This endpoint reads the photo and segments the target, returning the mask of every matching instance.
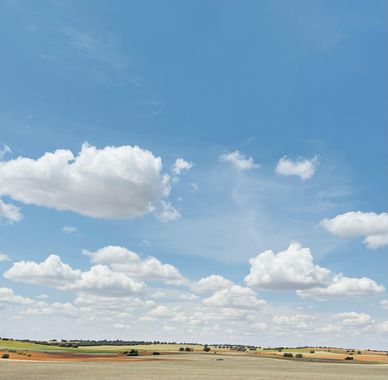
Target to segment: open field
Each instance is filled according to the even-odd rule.
[[[91,380],[98,379],[126,379],[130,378],[141,379],[175,380],[182,379],[246,379],[281,379],[338,380],[363,379],[382,380],[387,379],[388,365],[378,364],[323,363],[287,360],[279,360],[258,356],[188,353],[156,357],[150,356],[139,359],[131,358],[126,361],[110,362],[95,362],[91,363],[83,362],[32,362],[17,360],[0,360],[0,379],[14,380],[75,379]]]

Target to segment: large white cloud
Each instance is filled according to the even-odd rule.
[[[257,288],[279,290],[288,290],[293,289],[297,290],[297,295],[304,298],[309,297],[315,298],[321,300],[338,297],[347,297],[370,296],[384,291],[384,286],[378,284],[374,281],[366,277],[360,278],[349,278],[340,273],[336,274],[327,269],[314,264],[312,255],[308,248],[302,248],[299,243],[291,243],[287,250],[274,254],[271,250],[263,252],[256,257],[250,260],[250,274],[244,278],[247,285]]]
[[[357,211],[353,212],[349,212],[338,215],[331,219],[327,218],[321,221],[323,227],[333,234],[343,238],[356,237],[365,237],[364,243],[370,248],[373,249],[388,245],[388,213],[383,213],[379,214],[372,212],[364,212]]]
[[[255,163],[252,157],[247,157],[239,152],[237,149],[236,151],[226,154],[221,155],[218,159],[222,162],[227,162],[231,164],[235,169],[240,170],[247,170],[259,167],[260,165]]]
[[[162,160],[151,153],[136,146],[124,146],[116,147],[110,146],[100,149],[85,143],[78,155],[74,156],[70,150],[57,150],[52,153],[45,153],[42,157],[35,159],[21,157],[7,161],[0,161],[0,196],[7,196],[26,204],[32,204],[62,210],[70,210],[88,216],[99,218],[121,218],[130,219],[152,211],[154,207],[154,203],[167,196],[170,190],[169,177],[161,173],[162,167]],[[10,211],[8,206],[8,214],[17,221],[19,217],[15,208]],[[0,212],[4,212],[4,204],[0,203]]]
[[[276,174],[286,176],[299,176],[303,181],[311,178],[314,174],[316,170],[318,163],[318,158],[316,157],[309,159],[303,159],[293,160],[288,158],[284,155],[278,162],[275,170]]]
[[[314,265],[311,253],[308,248],[302,248],[299,243],[292,243],[286,250],[275,254],[270,250],[261,253],[255,258],[250,259],[250,274],[245,277],[246,284],[253,287],[267,289],[303,289],[315,287],[324,284],[329,279],[330,271],[324,268]]]
[[[142,259],[137,253],[130,251],[124,247],[118,246],[108,246],[93,252],[84,251],[84,254],[88,255],[93,263],[98,264],[107,264],[113,271],[124,273],[134,278],[157,281],[162,281],[171,284],[183,284],[187,281],[179,271],[177,268],[169,264],[162,264],[159,260],[154,257],[149,257]]]
[[[371,296],[383,292],[385,289],[383,285],[380,285],[373,280],[365,277],[361,278],[352,278],[346,277],[341,274],[336,274],[329,283],[325,286],[302,290],[298,290],[297,294],[303,298],[310,297],[321,300],[325,300],[329,298],[346,297],[352,297]]]
[[[79,279],[81,275],[81,271],[72,269],[68,264],[64,264],[59,256],[55,255],[50,255],[47,259],[40,263],[37,263],[33,261],[21,261],[14,263],[12,267],[4,273],[4,277],[11,280],[37,285],[44,285],[58,287],[64,286]]]

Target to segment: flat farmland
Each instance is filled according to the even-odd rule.
[[[75,379],[91,380],[98,379],[150,379],[167,380],[190,379],[278,379],[304,379],[315,380],[326,379],[339,380],[362,379],[387,380],[388,365],[384,364],[327,363],[286,360],[282,360],[257,356],[257,357],[235,355],[186,353],[166,356],[130,359],[126,361],[108,362],[53,362],[14,360],[10,359],[0,361],[0,379],[14,380]]]

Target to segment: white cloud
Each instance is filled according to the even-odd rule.
[[[8,256],[5,254],[1,252],[0,253],[0,262],[5,262],[10,260]]]
[[[57,302],[50,304],[44,302],[40,302],[22,312],[22,315],[31,316],[49,316],[53,315],[58,314],[62,316],[75,317],[79,314],[79,310],[75,306],[70,303],[61,303]]]
[[[193,301],[199,299],[199,297],[197,295],[188,293],[184,293],[179,296],[179,299],[183,301]]]
[[[388,245],[388,213],[377,214],[373,212],[363,212],[357,211],[355,212],[349,212],[338,215],[331,219],[326,219],[322,220],[321,223],[326,230],[333,234],[343,238],[357,237],[361,236],[365,238],[364,242],[369,248],[374,249]]]
[[[55,255],[50,255],[45,261],[38,263],[31,261],[23,261],[15,262],[11,268],[4,273],[4,277],[11,280],[37,285],[43,285],[59,287],[72,283],[80,278],[81,274],[81,271],[72,269],[68,264],[64,264],[59,256]]]
[[[253,287],[267,289],[304,289],[318,286],[326,282],[331,272],[326,269],[313,264],[313,258],[309,249],[301,247],[299,243],[291,243],[286,251],[275,254],[270,250],[261,253],[255,258],[248,260],[251,266],[249,275],[245,277],[246,284]]]
[[[195,282],[191,285],[192,290],[197,293],[220,290],[233,285],[233,282],[219,275],[214,274],[207,277],[200,279],[199,281]]]
[[[191,169],[193,165],[193,163],[191,162],[189,162],[181,158],[178,158],[175,162],[173,166],[172,165],[172,170],[173,174],[178,175],[180,175],[182,171],[186,171]]]
[[[203,301],[206,306],[224,307],[233,308],[240,308],[245,309],[256,308],[266,304],[265,300],[257,299],[256,294],[252,289],[244,287],[237,285],[231,285],[233,286],[224,289],[215,291],[213,295]]]
[[[19,222],[23,217],[20,211],[20,208],[12,204],[7,204],[0,199],[0,218],[6,219],[7,220],[12,223],[15,222]]]
[[[153,256],[142,259],[140,257],[137,253],[130,251],[124,247],[116,246],[108,246],[93,252],[83,251],[88,255],[94,264],[106,264],[113,270],[117,272],[124,273],[131,277],[145,280],[162,281],[171,284],[183,284],[187,281],[178,270],[178,269],[169,264],[163,264]]]
[[[3,287],[1,287],[0,290],[0,304],[4,303],[15,304],[29,304],[33,302],[31,299],[24,297],[15,294],[12,289]]]
[[[387,321],[383,321],[383,322],[378,324],[377,327],[378,331],[383,332],[388,332],[388,319]]]
[[[387,310],[388,310],[388,300],[382,300],[380,303],[381,308]]]
[[[301,298],[312,297],[321,300],[325,300],[329,298],[344,297],[351,297],[372,296],[382,292],[385,290],[384,286],[376,283],[375,281],[365,277],[361,278],[352,278],[346,277],[341,274],[336,274],[332,279],[330,283],[326,285],[326,286],[303,290],[298,290],[297,293]]]
[[[340,313],[332,315],[331,318],[334,319],[340,320],[343,325],[346,326],[360,326],[368,324],[372,322],[371,316],[365,313],[349,312],[342,312],[344,313]]]
[[[250,262],[251,267],[249,275],[245,277],[246,284],[253,287],[263,289],[284,290],[297,289],[297,295],[304,298],[309,297],[315,298],[319,300],[325,300],[329,298],[342,297],[371,296],[384,291],[384,286],[378,284],[374,281],[368,278],[351,278],[347,277],[342,274],[336,274],[331,272],[327,269],[314,264],[312,255],[308,248],[302,248],[299,243],[291,243],[287,250],[275,254],[270,250],[266,251],[251,259]]]
[[[172,206],[170,202],[162,200],[161,203],[161,211],[156,215],[158,219],[162,222],[168,222],[178,220],[181,216],[180,212]]]
[[[62,231],[68,234],[74,233],[77,232],[77,228],[73,226],[71,226],[65,225],[62,229]]]
[[[260,165],[255,163],[252,157],[248,157],[248,158],[237,150],[236,151],[226,154],[221,155],[218,159],[222,162],[226,162],[230,163],[233,167],[239,170],[247,170],[260,167]]]
[[[290,315],[292,316],[284,315],[275,315],[273,318],[273,322],[277,325],[282,325],[305,326],[305,321],[311,318],[311,317],[307,315],[297,314],[295,315]]]
[[[316,157],[309,159],[303,159],[303,158],[296,160],[292,160],[284,156],[279,160],[275,170],[276,174],[286,176],[299,176],[303,181],[308,179],[312,177],[316,170],[318,163],[318,158]]]
[[[97,294],[104,294],[114,296],[126,296],[142,292],[145,288],[144,282],[137,282],[123,273],[119,273],[111,270],[107,265],[96,265],[91,267],[89,271],[82,273],[79,279],[74,282],[65,285],[60,288],[64,290],[75,290]]]
[[[163,305],[159,305],[154,308],[141,317],[140,318],[141,321],[150,321],[163,318],[163,319],[167,318],[171,318],[174,316],[174,312],[167,307]]]
[[[153,204],[162,198],[168,196],[170,188],[168,176],[161,173],[162,167],[162,160],[151,153],[136,146],[123,146],[117,147],[109,146],[102,149],[98,149],[85,143],[78,155],[74,156],[70,150],[57,150],[52,153],[46,153],[36,160],[24,157],[0,162],[0,195],[6,195],[20,202],[53,208],[59,210],[69,210],[88,216],[99,218],[128,219],[140,216],[154,210]],[[18,218],[15,208],[13,210],[14,217]]]

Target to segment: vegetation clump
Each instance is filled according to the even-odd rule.
[[[297,358],[303,358],[303,354],[299,353],[294,356]]]
[[[1,356],[2,359],[8,359],[9,358],[9,354],[7,353],[3,353]]]
[[[209,346],[205,345],[203,349],[204,352],[210,352],[210,350],[211,350]]]
[[[134,349],[132,349],[128,352],[127,356],[139,356],[139,351]]]
[[[347,356],[346,358],[345,356],[345,360],[351,360],[355,359],[351,356]]]
[[[283,352],[283,357],[293,357],[293,354],[291,353],[285,352],[284,354]]]

